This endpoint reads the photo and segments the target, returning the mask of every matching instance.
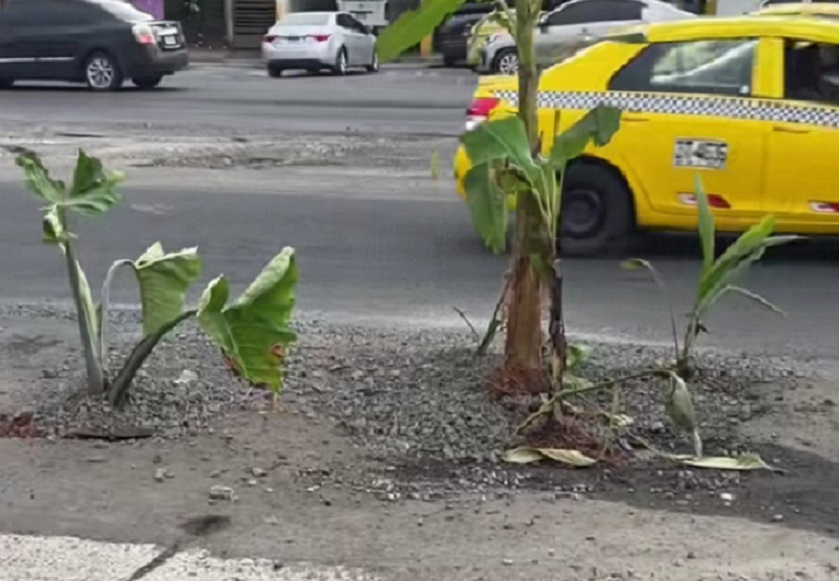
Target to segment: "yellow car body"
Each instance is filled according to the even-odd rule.
[[[578,244],[581,253],[597,253],[629,231],[693,231],[697,226],[695,175],[700,175],[720,231],[742,232],[769,213],[776,217],[776,232],[839,235],[839,182],[834,174],[839,158],[839,100],[825,101],[803,93],[792,94],[785,87],[785,58],[805,58],[799,48],[825,46],[839,50],[839,19],[814,16],[786,16],[751,15],[734,18],[704,18],[639,26],[589,47],[543,72],[538,85],[538,121],[544,155],[550,151],[555,137],[600,103],[623,109],[621,127],[606,147],[589,149],[569,166],[564,182],[563,213],[569,200],[569,181],[600,191],[600,213],[607,232],[596,232]],[[482,77],[474,95],[476,108],[466,126],[516,113],[516,77]],[[464,179],[472,164],[461,145],[454,160],[458,194],[465,199]]]

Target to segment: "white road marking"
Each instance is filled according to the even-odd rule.
[[[162,549],[153,545],[107,543],[71,537],[50,537],[11,535],[0,535],[0,578],[18,581],[116,581],[126,579],[157,555]],[[300,564],[286,565],[263,559],[221,559],[213,557],[206,551],[196,549],[177,554],[169,561],[143,578],[143,581],[183,581],[196,578],[201,581],[263,581],[380,581],[377,577],[357,569]]]

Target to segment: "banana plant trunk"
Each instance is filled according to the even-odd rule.
[[[517,200],[514,258],[508,306],[507,337],[505,352],[507,364],[533,374],[534,378],[543,374],[541,313],[542,281],[531,259],[530,245],[533,238],[537,238],[541,221],[538,207],[532,195],[519,193]],[[518,96],[519,114],[525,126],[530,144],[534,152],[538,151],[539,145],[537,110],[537,90],[538,78],[534,53],[534,29],[539,13],[540,5],[538,0],[523,0],[516,3],[516,31],[519,59],[518,81],[519,85]]]

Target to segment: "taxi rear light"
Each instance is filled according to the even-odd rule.
[[[143,45],[153,45],[157,43],[152,28],[145,24],[137,24],[132,27],[132,33],[137,43]]]
[[[810,208],[813,212],[822,213],[839,213],[839,203],[834,202],[830,202],[810,201]]]
[[[466,111],[466,130],[469,131],[473,129],[482,122],[486,121],[491,111],[500,103],[500,99],[484,97],[486,98],[475,98]]]
[[[707,194],[708,205],[713,208],[728,209],[731,208],[730,204],[721,196],[714,194]],[[680,194],[679,197],[680,202],[686,205],[695,206],[698,204],[694,194]]]

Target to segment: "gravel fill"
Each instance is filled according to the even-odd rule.
[[[477,360],[473,355],[474,341],[468,333],[419,330],[410,332],[330,325],[322,321],[308,320],[297,323],[302,339],[288,360],[286,387],[282,397],[284,407],[312,419],[326,415],[343,427],[358,445],[376,459],[481,460],[494,462],[511,441],[512,431],[528,411],[524,406],[500,405],[489,398],[485,380],[498,361],[497,353]],[[52,362],[39,358],[36,425],[58,436],[79,428],[113,429],[150,428],[164,438],[187,437],[212,428],[212,418],[228,411],[264,407],[270,399],[233,378],[222,362],[219,351],[192,324],[186,324],[157,348],[137,379],[131,404],[124,412],[113,414],[104,403],[81,393],[83,363],[77,353],[68,351],[64,360]],[[787,362],[745,355],[703,352],[698,360],[700,374],[691,385],[705,441],[726,441],[739,423],[764,411],[752,388],[763,383],[781,383],[784,389],[793,389],[815,373]],[[578,374],[592,380],[625,375],[653,366],[670,356],[669,350],[647,346],[603,343],[592,346],[593,352]],[[689,452],[689,440],[671,432],[656,382],[634,381],[623,390],[628,409],[643,434],[665,445]],[[125,353],[133,342],[139,322],[137,311],[114,312],[115,354]],[[73,318],[66,310],[52,306],[17,306],[0,313],[5,316]],[[15,347],[0,342],[0,350],[7,351]]]

